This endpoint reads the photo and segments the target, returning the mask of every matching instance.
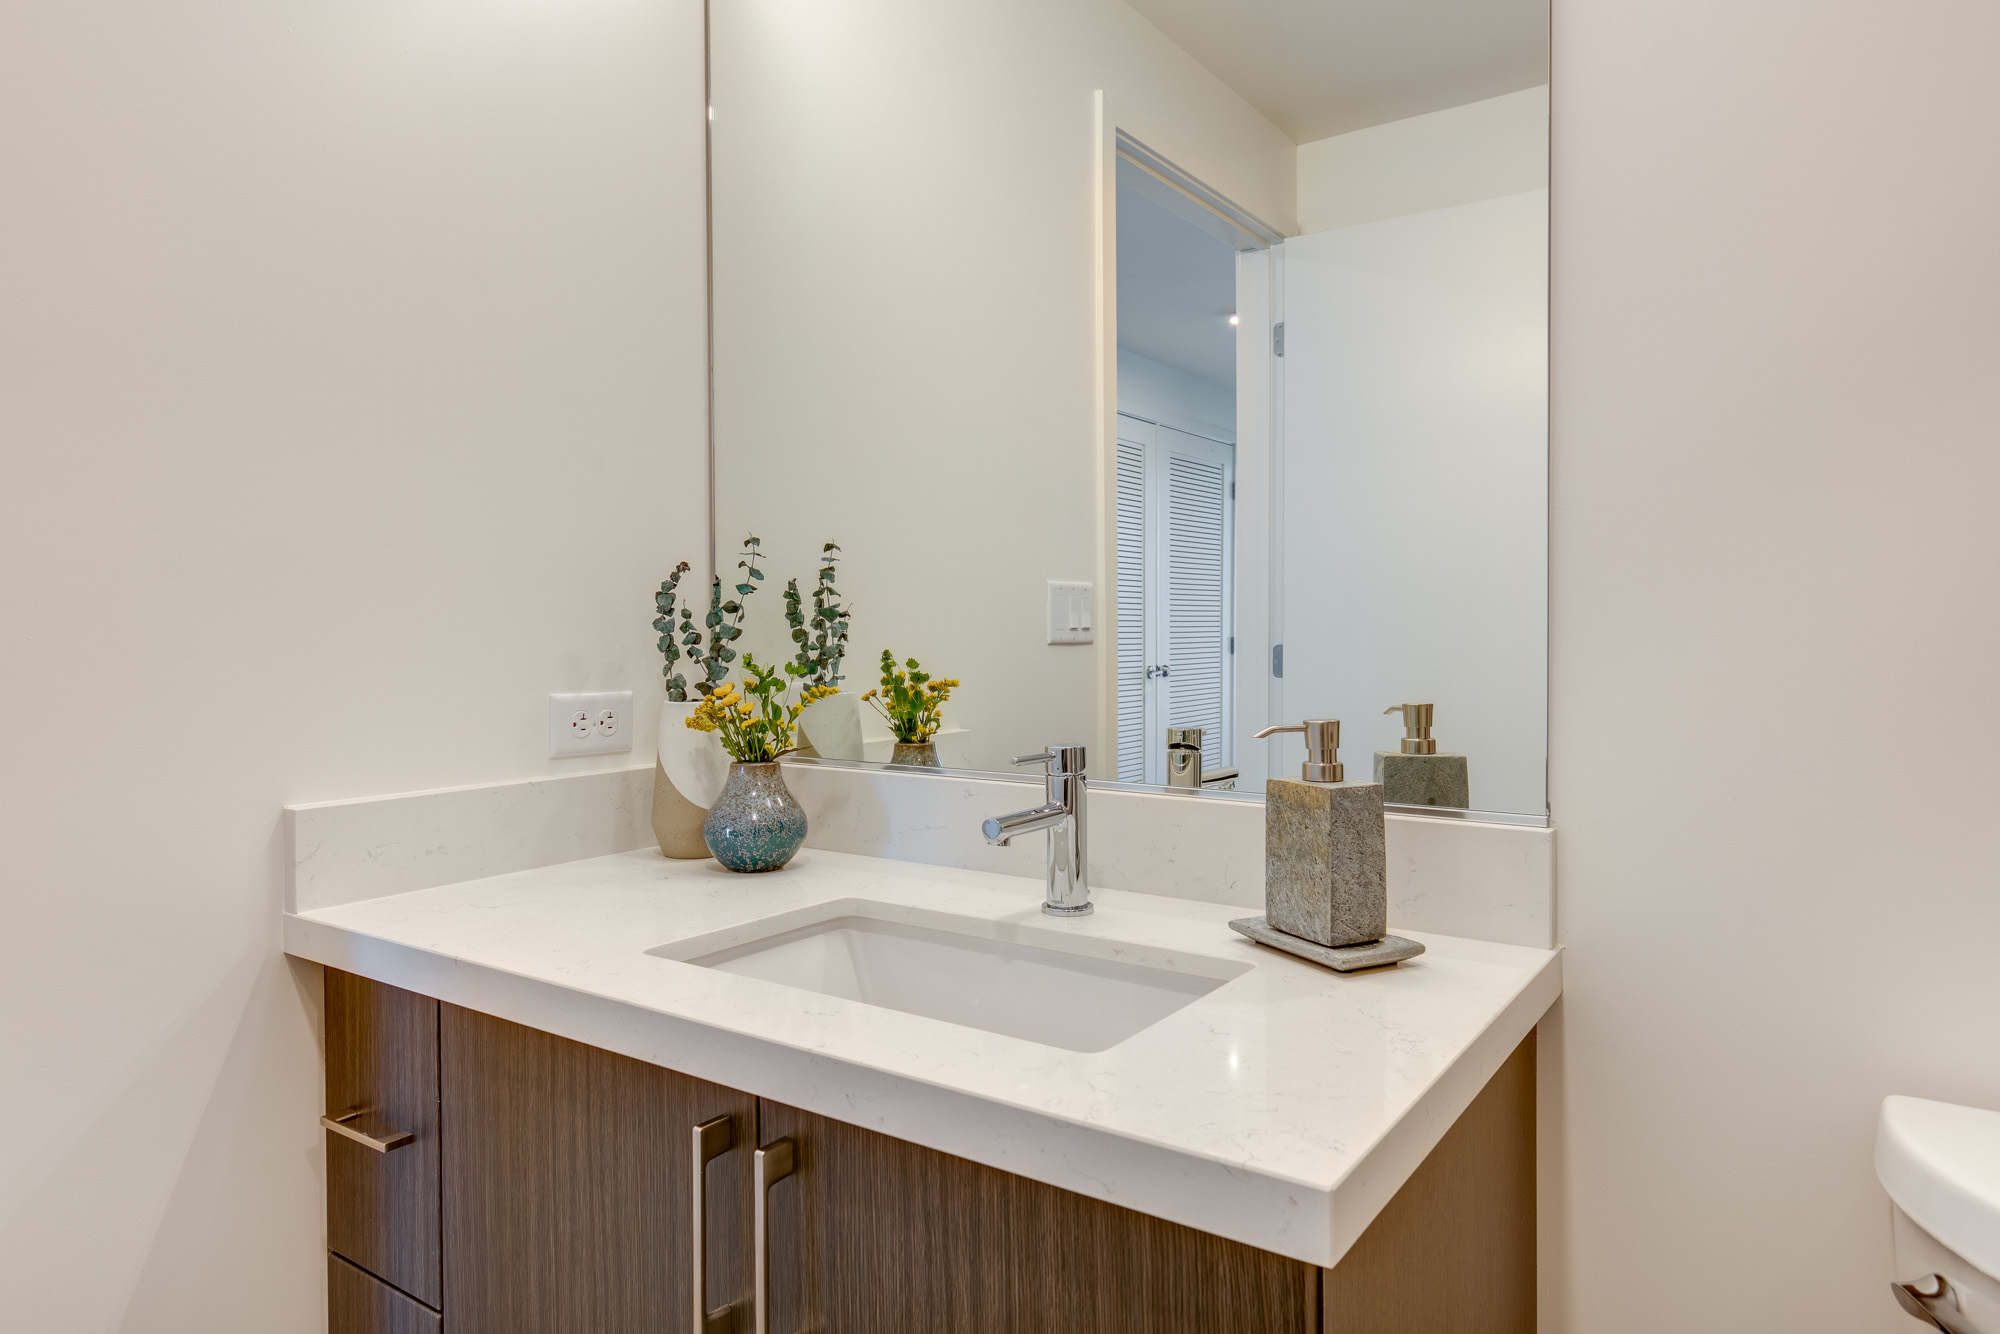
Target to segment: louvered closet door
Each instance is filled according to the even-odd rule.
[[[1117,776],[1122,782],[1165,782],[1165,733],[1170,726],[1204,728],[1204,768],[1212,770],[1234,763],[1228,702],[1233,692],[1232,623],[1233,538],[1233,448],[1202,437],[1121,413],[1117,456]]]
[[[1146,782],[1147,667],[1151,660],[1148,638],[1146,559],[1147,455],[1154,431],[1153,424],[1122,415],[1118,418],[1116,519],[1117,778],[1124,782]]]
[[[1159,563],[1164,577],[1164,661],[1171,671],[1162,679],[1166,720],[1162,728],[1204,728],[1203,768],[1210,771],[1232,763],[1233,747],[1229,731],[1231,679],[1228,637],[1231,630],[1232,524],[1229,491],[1233,478],[1232,450],[1227,446],[1163,426],[1158,428],[1160,485],[1164,493],[1164,549]]]

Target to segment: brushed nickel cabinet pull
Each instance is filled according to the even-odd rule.
[[[368,1133],[354,1124],[365,1113],[364,1109],[348,1112],[337,1118],[323,1115],[318,1119],[323,1127],[379,1153],[386,1153],[413,1144],[415,1137],[411,1131],[388,1131],[377,1134]]]
[[[700,1334],[732,1334],[734,1306],[728,1305],[712,1310],[708,1306],[706,1283],[706,1165],[733,1147],[733,1117],[726,1115],[693,1126],[691,1163],[692,1173],[691,1255],[694,1329]]]
[[[754,1334],[770,1334],[769,1253],[769,1225],[768,1192],[776,1184],[794,1173],[796,1165],[795,1141],[788,1136],[755,1151],[754,1242]]]

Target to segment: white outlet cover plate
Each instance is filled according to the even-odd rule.
[[[551,757],[627,752],[633,749],[632,691],[579,693],[554,693],[549,696],[549,743]]]
[[[1050,580],[1048,584],[1048,644],[1087,644],[1093,642],[1094,588],[1092,583]]]

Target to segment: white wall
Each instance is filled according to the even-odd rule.
[[[852,0],[833,9],[805,0],[733,0],[714,9],[717,526],[725,552],[751,528],[763,538],[771,580],[810,574],[820,541],[845,547],[844,586],[856,609],[849,688],[871,687],[882,647],[964,681],[946,719],[967,728],[973,762],[988,769],[1051,740],[1097,736],[1100,681],[1097,646],[1047,646],[1046,581],[1097,579],[1103,543],[1094,242],[1098,193],[1093,94],[1105,89],[1138,135],[1261,216],[1290,220],[1295,156],[1290,141],[1119,0],[985,0],[941,6],[924,0]],[[753,612],[744,642],[760,654],[789,655],[774,589]]]
[[[1120,347],[1117,353],[1117,401],[1118,411],[1226,441],[1232,441],[1236,430],[1236,397],[1233,387],[1218,384]]]
[[[1832,6],[1797,0],[1557,0],[1554,16],[1553,785],[1567,989],[1560,1028],[1544,1046],[1567,1119],[1547,1328],[1639,1334],[1769,1330],[1888,1334],[1915,1329],[1887,1297],[1888,1211],[1869,1164],[1877,1101],[1892,1091],[2000,1108],[2000,883],[1991,828],[2000,799],[2000,596],[2000,448],[2000,80],[2000,10],[1986,0]]]
[[[1296,237],[1286,243],[1281,641],[1285,644],[1284,716],[1343,719],[1342,757],[1351,778],[1369,778],[1375,750],[1396,750],[1403,723],[1383,710],[1401,702],[1433,702],[1440,750],[1467,755],[1473,809],[1533,814],[1545,811],[1547,639],[1547,193],[1533,192]],[[1304,754],[1293,737],[1272,744],[1272,771]]]
[[[1299,229],[1307,233],[1511,195],[1545,187],[1548,183],[1549,88],[1545,85],[1303,144],[1296,151]]]
[[[559,5],[392,0],[75,3],[0,7],[0,458],[0,691],[10,717],[0,783],[0,1050],[0,1324],[17,1331],[282,1334],[325,1329],[317,970],[287,964],[277,949],[283,803],[626,765],[637,755],[552,763],[545,755],[545,694],[554,689],[634,687],[646,738],[658,692],[649,595],[674,554],[704,542],[700,5],[599,0]]]

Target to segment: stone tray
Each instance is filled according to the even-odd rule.
[[[1270,927],[1266,917],[1260,915],[1229,921],[1232,929],[1258,943],[1286,952],[1336,971],[1345,972],[1393,964],[1422,954],[1426,947],[1422,944],[1390,934],[1375,942],[1347,947],[1327,947]]]

